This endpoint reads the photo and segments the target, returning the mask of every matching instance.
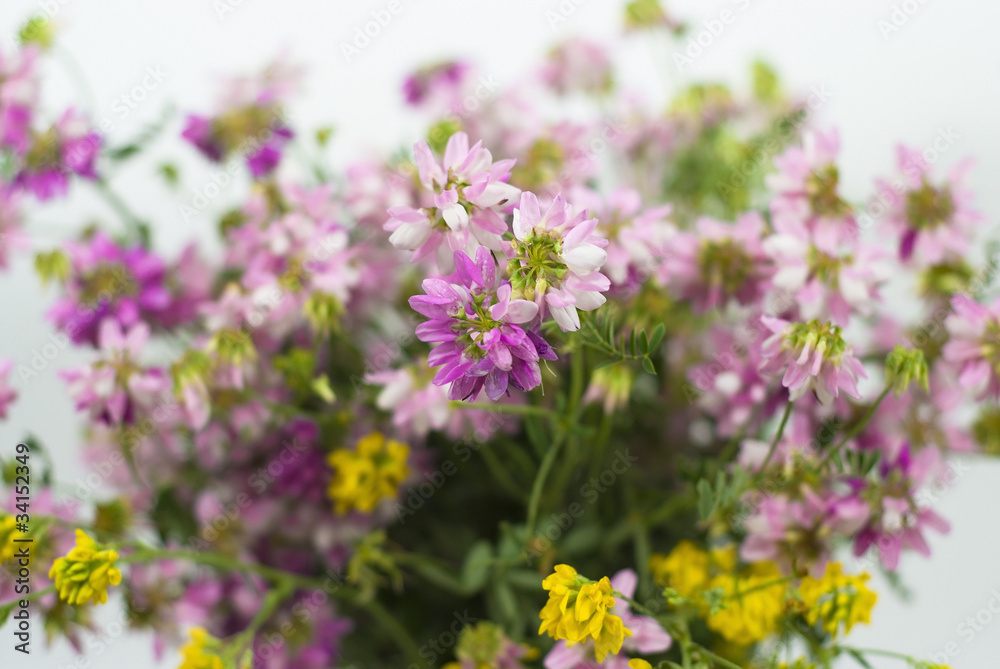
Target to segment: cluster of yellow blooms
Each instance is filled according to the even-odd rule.
[[[730,642],[745,646],[761,641],[779,630],[782,619],[787,613],[800,610],[809,624],[820,624],[827,633],[837,636],[843,624],[845,634],[858,622],[867,623],[878,596],[865,585],[870,578],[866,573],[856,576],[844,575],[840,563],[829,563],[822,578],[803,577],[798,589],[798,598],[791,586],[792,579],[784,577],[774,563],[759,562],[737,570],[735,551],[731,548],[707,551],[688,541],[681,541],[669,555],[655,554],[650,559],[650,569],[661,586],[673,588],[679,594],[697,604],[709,628]],[[714,591],[724,605],[720,610],[712,611],[702,594]]]
[[[14,539],[24,536],[25,534],[16,529],[15,516],[0,511],[0,565],[16,555],[18,549],[15,545]],[[30,547],[32,544],[26,544]]]
[[[334,470],[334,477],[329,486],[328,495],[334,503],[336,513],[343,514],[353,510],[368,514],[384,499],[395,498],[399,487],[409,473],[407,462],[409,447],[404,443],[390,439],[378,432],[373,432],[359,441],[354,451],[343,449],[335,451],[328,456],[328,462]]]
[[[112,585],[117,585],[121,582],[122,574],[114,565],[119,556],[114,550],[104,549],[82,530],[76,529],[76,544],[65,557],[56,558],[49,572],[49,577],[53,579],[60,599],[74,605],[84,604],[89,600],[96,604],[106,603],[108,597],[107,588]]]
[[[543,581],[543,588],[549,592],[549,600],[540,612],[541,624],[539,634],[546,633],[558,640],[564,640],[570,646],[593,638],[596,661],[602,662],[608,653],[618,654],[626,636],[632,636],[631,630],[627,629],[620,617],[610,612],[616,601],[610,581],[606,576],[596,583],[579,575],[574,568],[564,564],[555,566],[554,573]]]
[[[860,623],[869,624],[871,611],[877,599],[877,594],[869,589],[866,584],[871,577],[866,573],[855,576],[843,575],[841,563],[832,562],[827,565],[824,575],[818,579],[807,577],[802,580],[799,590],[804,606],[806,620],[813,625],[820,623],[824,630],[832,636],[837,636],[842,622],[844,627],[844,634],[848,633],[854,625]]]
[[[225,669],[223,661],[217,653],[221,648],[221,642],[213,637],[204,629],[200,627],[195,627],[189,630],[190,640],[186,645],[181,648],[181,652],[183,661],[178,669]]]

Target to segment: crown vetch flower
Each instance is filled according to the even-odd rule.
[[[954,313],[945,318],[945,326],[950,336],[942,351],[944,359],[960,367],[959,380],[960,385],[978,394],[981,398],[990,397],[1000,400],[1000,298],[989,307],[982,305],[964,295],[955,295],[951,302]]]
[[[137,245],[126,250],[103,232],[98,232],[89,240],[68,244],[71,267],[70,275],[65,283],[66,295],[58,301],[49,312],[49,317],[76,343],[88,342],[97,345],[99,324],[107,317],[115,318],[123,327],[131,327],[144,318],[156,322],[156,317],[169,305],[171,297],[164,284],[165,267],[161,259]]]
[[[573,216],[572,208],[561,195],[557,196],[543,216],[535,193],[526,192],[521,195],[519,207],[514,210],[513,229],[516,241],[512,243],[512,256],[507,267],[516,296],[535,301],[538,306],[538,317],[543,321],[548,310],[563,331],[574,331],[580,328],[579,310],[592,312],[607,301],[602,293],[610,288],[610,280],[599,271],[608,257],[604,248],[609,242],[597,233],[597,219],[588,218],[585,210]]]
[[[618,654],[625,639],[633,635],[632,631],[626,627],[621,617],[612,612],[616,602],[612,585],[606,576],[596,583],[581,576],[571,566],[562,564],[555,566],[555,572],[543,580],[543,588],[549,592],[549,600],[540,612],[541,624],[539,634],[546,633],[553,638],[566,641],[569,646],[588,640],[593,640],[595,658],[600,664],[609,653]]]
[[[891,572],[897,568],[901,550],[911,548],[925,556],[930,555],[930,549],[924,537],[924,530],[931,529],[943,533],[950,531],[950,524],[931,509],[918,505],[917,496],[920,487],[929,482],[940,464],[940,453],[937,448],[929,447],[913,454],[908,443],[901,442],[887,450],[879,466],[878,476],[863,487],[858,494],[867,500],[872,509],[870,519],[855,537],[854,552],[859,558],[875,545],[882,564]]]
[[[760,371],[770,374],[783,372],[782,385],[789,389],[792,399],[797,399],[811,389],[822,404],[827,404],[839,395],[840,390],[859,400],[861,396],[857,388],[857,379],[868,377],[861,363],[854,355],[852,347],[842,338],[840,326],[813,320],[807,323],[794,323],[763,315],[760,320],[773,334],[761,345],[764,361]]]
[[[106,603],[108,595],[107,590],[110,585],[119,585],[123,574],[114,566],[119,554],[115,551],[103,548],[82,530],[76,529],[76,544],[65,557],[57,558],[49,572],[49,577],[54,579],[54,584],[61,600],[73,605],[80,605],[90,601],[96,604]]]
[[[36,62],[40,51],[35,45],[27,45],[12,53],[0,52],[0,146],[10,147],[17,155],[23,155],[27,150],[31,140],[30,128],[32,117],[37,106],[39,85]]]
[[[540,359],[555,359],[555,354],[541,336],[520,326],[535,319],[539,307],[524,299],[513,299],[510,282],[500,283],[495,262],[490,251],[480,246],[474,261],[462,252],[455,252],[456,275],[451,279],[427,279],[423,281],[424,295],[410,297],[409,305],[430,320],[417,326],[416,333],[420,341],[441,343],[428,355],[428,364],[433,367],[441,366],[433,381],[436,385],[452,384],[449,390],[450,399],[474,399],[484,387],[489,398],[495,401],[508,392],[510,385],[525,392],[541,384]]]
[[[728,223],[705,217],[698,219],[695,233],[680,233],[671,241],[665,262],[660,268],[660,280],[676,287],[680,295],[692,301],[696,311],[702,312],[725,306],[727,300],[734,299],[744,305],[757,303],[761,298],[773,271],[771,261],[764,252],[761,239],[766,225],[760,214],[750,213],[739,217],[735,223]]]
[[[839,132],[835,129],[826,132],[811,130],[804,132],[802,147],[793,146],[775,158],[776,173],[767,176],[766,184],[774,195],[770,207],[775,227],[780,229],[797,224],[805,224],[814,237],[819,248],[827,252],[835,250],[841,243],[855,241],[858,236],[857,225],[850,206],[839,194],[839,170],[835,162],[840,150]]]
[[[951,169],[945,181],[937,185],[931,180],[931,165],[918,150],[901,145],[897,149],[897,163],[902,176],[891,181],[883,180],[878,181],[880,199],[889,201],[889,208],[883,219],[888,229],[897,236],[899,259],[905,262],[914,260],[931,265],[944,262],[950,257],[963,257],[967,252],[977,224],[982,221],[982,215],[972,207],[972,195],[963,182],[973,163],[969,160],[962,161]]]
[[[22,159],[22,166],[14,180],[15,185],[30,191],[41,201],[65,195],[68,189],[70,173],[93,180],[99,178],[94,168],[102,142],[101,136],[92,130],[90,124],[77,112],[71,108],[46,132],[32,137],[30,144]]]
[[[432,198],[430,205],[419,209],[405,206],[391,208],[384,228],[392,233],[388,241],[398,249],[414,250],[413,260],[420,259],[436,251],[438,268],[451,272],[454,251],[474,251],[480,245],[498,252],[502,250],[501,237],[509,229],[500,214],[513,203],[521,190],[507,183],[514,161],[509,159],[494,162],[491,153],[478,142],[470,148],[467,134],[459,131],[449,138],[441,164],[437,162],[429,145],[424,141],[414,145],[414,156],[421,185]]]
[[[98,347],[105,353],[105,357],[94,364],[60,372],[60,376],[68,382],[69,392],[74,399],[77,410],[87,410],[95,420],[114,425],[134,423],[138,409],[152,405],[155,399],[170,387],[170,380],[162,369],[143,370],[138,361],[141,351],[149,337],[149,327],[141,322],[124,331],[118,322],[109,318],[101,322]]]

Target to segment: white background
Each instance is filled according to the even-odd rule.
[[[369,148],[395,148],[413,143],[421,124],[401,110],[400,82],[412,66],[455,55],[468,56],[503,85],[512,85],[554,40],[575,34],[615,40],[622,4],[617,0],[564,1],[565,20],[553,28],[547,11],[560,12],[557,0],[460,1],[456,0],[402,0],[402,9],[369,46],[347,63],[340,46],[389,1],[245,0],[221,15],[212,0],[137,1],[133,0],[0,0],[0,46],[27,15],[55,9],[63,52],[47,65],[46,96],[51,114],[70,101],[115,124],[109,139],[114,145],[135,135],[171,101],[183,111],[209,111],[220,76],[257,69],[282,49],[309,66],[306,94],[294,109],[307,128],[332,123],[338,129],[331,156],[338,163]],[[791,88],[827,87],[833,98],[821,111],[822,123],[840,126],[844,147],[841,173],[851,199],[863,199],[874,176],[891,171],[896,141],[929,147],[940,129],[951,127],[961,138],[940,162],[942,166],[970,153],[980,161],[972,180],[991,227],[1000,209],[1000,134],[997,130],[1000,3],[966,0],[907,2],[913,13],[899,31],[884,36],[877,22],[890,19],[894,4],[883,0],[739,0],[688,0],[671,6],[696,26],[727,8],[737,17],[686,73],[679,73],[665,53],[641,38],[615,50],[626,84],[636,85],[652,101],[660,101],[681,82],[709,76],[744,83],[748,60],[759,55],[776,65]],[[901,573],[914,594],[907,604],[897,600],[885,587],[871,626],[851,635],[853,645],[902,651],[929,659],[952,641],[960,654],[949,663],[957,669],[994,669],[1000,656],[1000,620],[992,621],[972,636],[957,627],[989,605],[1000,588],[1000,527],[997,517],[1000,465],[972,460],[953,485],[943,492],[935,508],[954,524],[950,537],[933,539],[934,558],[904,557]],[[210,218],[184,222],[179,207],[193,200],[192,188],[206,184],[207,168],[174,134],[158,145],[156,156],[179,162],[185,187],[173,194],[152,176],[156,161],[144,161],[113,183],[139,213],[154,218],[158,246],[174,251],[190,236],[211,237]],[[58,454],[60,479],[71,485],[84,471],[75,458],[78,423],[54,370],[74,365],[82,358],[67,350],[37,378],[25,385],[9,419],[0,425],[0,448],[16,443],[27,431],[36,434]],[[54,296],[39,288],[26,253],[0,281],[0,354],[27,365],[52,332],[42,316]],[[38,624],[30,660],[14,652],[9,626],[0,632],[0,666],[23,668],[151,666],[148,638],[104,638],[104,651],[76,661],[64,642],[44,651]],[[36,249],[47,248],[91,219],[114,225],[113,211],[77,191],[69,201],[37,212],[31,226]],[[114,102],[142,81],[148,68],[158,66],[168,75],[127,118],[121,118]],[[234,184],[218,199],[218,209],[238,201],[244,189]],[[67,74],[73,61],[86,74],[89,92]],[[121,614],[111,605],[101,611],[101,620],[112,621]],[[875,667],[903,667],[901,661],[883,660]],[[163,666],[177,666],[174,655]]]

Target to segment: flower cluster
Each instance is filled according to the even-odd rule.
[[[51,339],[0,359],[0,420],[19,416],[17,401],[57,380],[79,414],[85,474],[66,487],[64,464],[33,436],[0,462],[0,563],[30,545],[36,612],[51,635],[82,648],[93,629],[89,610],[118,585],[131,628],[151,635],[156,656],[179,650],[185,669],[219,669],[248,662],[264,669],[434,665],[452,668],[647,669],[656,666],[743,666],[779,647],[803,651],[769,665],[807,669],[839,662],[850,651],[843,638],[876,616],[870,577],[834,560],[846,550],[861,564],[896,571],[913,555],[930,555],[929,537],[950,527],[934,505],[954,452],[973,458],[1000,454],[1000,303],[994,302],[996,266],[974,267],[971,250],[986,242],[964,161],[941,177],[910,147],[897,150],[899,174],[874,181],[871,198],[850,188],[837,130],[816,128],[804,98],[783,88],[774,69],[756,62],[748,95],[718,83],[692,83],[655,109],[623,85],[611,52],[588,38],[558,44],[513,86],[502,86],[461,60],[414,69],[401,86],[408,113],[427,130],[408,150],[327,161],[333,125],[308,129],[292,113],[301,72],[281,59],[261,73],[226,82],[214,111],[188,116],[175,140],[193,145],[228,187],[179,209],[184,222],[211,221],[217,244],[197,240],[164,253],[166,217],[107,177],[153,137],[118,148],[73,108],[46,117],[40,68],[54,37],[51,24],[38,18],[0,51],[0,270],[18,266],[30,240],[37,274],[51,290]],[[71,186],[90,189],[119,220],[79,221],[80,233],[53,243],[37,229],[40,209]],[[676,40],[683,27],[655,0],[627,2],[622,39],[641,31]],[[0,579],[0,610],[18,594],[11,579]],[[169,164],[159,172],[173,186],[192,186]],[[31,509],[23,500],[30,453]]]

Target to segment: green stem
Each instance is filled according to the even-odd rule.
[[[913,657],[905,654],[887,650],[871,649],[856,648],[838,645],[834,647],[842,652],[854,653],[860,655],[873,655],[902,660],[914,666],[918,665],[920,661]]]
[[[526,540],[530,541],[536,523],[541,496],[545,481],[556,459],[564,440],[561,434],[556,438],[544,457],[534,480],[529,501],[525,533]]]
[[[840,451],[846,444],[866,427],[874,415],[881,403],[891,390],[891,385],[887,385],[875,401],[869,408],[861,420],[856,423],[833,448],[830,449],[820,463],[820,468],[826,465],[834,455]]]
[[[294,591],[294,586],[288,581],[283,581],[275,588],[268,592],[260,608],[246,628],[237,636],[232,646],[236,656],[242,655],[248,646],[252,647],[255,636],[275,611]]]
[[[427,666],[420,654],[420,650],[406,628],[381,605],[375,599],[359,605],[370,614],[394,640],[397,645],[407,656],[410,663],[419,666]]]
[[[17,604],[22,601],[32,602],[56,591],[55,586],[50,586],[42,590],[36,591],[28,595],[6,603],[0,604],[0,609],[1,609],[7,606],[12,606]]]
[[[501,486],[507,492],[515,499],[521,502],[527,501],[524,492],[497,456],[491,445],[484,445],[480,450],[483,458],[491,472],[493,477]]]
[[[142,240],[141,231],[142,224],[138,216],[134,214],[130,208],[110,187],[108,183],[105,179],[101,178],[94,182],[97,191],[120,217],[126,225],[129,234],[135,238],[135,242]]]
[[[789,400],[781,419],[777,432],[772,441],[766,457],[757,473],[764,472],[771,460],[782,437],[793,407],[793,401]]]

